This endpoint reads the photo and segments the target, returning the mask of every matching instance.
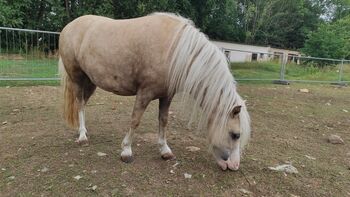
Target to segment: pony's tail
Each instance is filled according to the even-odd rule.
[[[60,56],[59,61],[59,72],[61,76],[61,85],[63,88],[64,99],[63,110],[63,116],[66,122],[70,127],[75,128],[78,126],[78,104],[74,90],[73,85],[74,87],[74,85],[70,77],[68,76],[61,58]]]

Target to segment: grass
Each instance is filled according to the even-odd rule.
[[[58,78],[57,59],[53,58],[24,59],[20,56],[19,56],[9,60],[0,59],[0,77],[5,78]],[[266,80],[265,83],[268,83],[273,80],[280,79],[280,63],[271,61],[272,62],[258,62],[236,63],[232,63],[231,66],[232,71],[236,79],[240,79],[244,80],[251,79],[261,79]],[[333,66],[329,66],[322,68],[315,67],[307,65],[288,64],[286,65],[285,80],[304,80],[327,81],[338,81],[339,77],[339,67]],[[11,80],[13,81],[0,81],[0,86],[25,86],[48,85],[57,85],[60,83],[56,80],[50,81],[35,81],[31,80],[19,81]],[[343,81],[350,81],[350,65],[344,65],[344,70]],[[257,82],[262,83],[262,80]]]
[[[280,79],[280,63],[276,62],[249,62],[245,63],[231,63],[231,69],[236,79],[260,79],[271,80]],[[320,68],[313,66],[308,65],[286,64],[285,80],[304,80],[327,81],[338,81],[339,77],[339,66],[328,66]],[[344,65],[343,76],[342,81],[350,81],[350,65]]]
[[[8,60],[0,59],[0,77],[9,79],[14,78],[58,78],[57,59],[51,58],[44,58],[40,59],[16,59]],[[46,80],[42,81],[26,80],[11,80],[9,81],[0,81],[0,86],[32,86],[41,85],[57,85],[60,83],[56,80]]]
[[[53,78],[58,77],[57,60],[55,59],[50,59],[44,58],[44,59],[12,60],[0,60],[0,65],[1,77],[8,78]]]

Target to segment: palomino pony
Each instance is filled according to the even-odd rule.
[[[206,130],[211,149],[218,164],[223,169],[238,170],[240,161],[240,155],[250,136],[250,122],[245,103],[236,91],[236,83],[230,72],[225,55],[214,45],[208,40],[206,36],[193,26],[191,21],[173,14],[163,13],[156,13],[148,16],[125,20],[115,20],[103,17],[90,15],[77,18],[66,26],[61,33],[59,42],[60,50],[60,66],[63,73],[64,90],[64,112],[65,118],[69,125],[75,127],[79,126],[79,134],[78,143],[83,143],[87,141],[87,132],[85,125],[84,106],[97,87],[115,94],[125,96],[136,95],[130,128],[122,142],[121,160],[128,163],[133,160],[131,147],[134,133],[146,108],[151,101],[157,99],[159,100],[159,137],[160,153],[163,159],[173,159],[174,155],[167,144],[165,129],[167,123],[169,107],[173,97],[176,93],[181,92],[193,97],[194,101],[202,110],[202,125]]]

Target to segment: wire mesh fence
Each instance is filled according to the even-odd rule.
[[[325,83],[331,83],[343,85],[350,82],[350,60],[339,59],[321,58],[292,55],[285,53],[273,53],[246,51],[222,48],[231,63],[231,69],[235,77],[239,81],[272,81],[283,84],[289,84],[289,82]]]
[[[290,82],[308,82],[346,84],[350,82],[350,60],[333,59],[325,58],[306,57],[299,55],[277,52],[261,52],[240,50],[221,48],[231,63],[231,68],[235,78],[239,81],[273,81],[278,83],[287,84]],[[59,80],[57,67],[58,59],[58,46],[59,32],[54,32],[24,29],[0,27],[0,81],[15,81],[24,80],[28,81],[55,80]]]
[[[0,80],[57,80],[58,78],[57,68],[58,52],[58,46],[59,32],[54,32],[33,30],[12,28],[0,27]]]

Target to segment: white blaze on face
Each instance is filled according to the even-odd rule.
[[[234,150],[231,154],[227,162],[228,164],[228,168],[231,170],[238,170],[240,163],[240,148],[239,141],[235,144],[237,144]]]

